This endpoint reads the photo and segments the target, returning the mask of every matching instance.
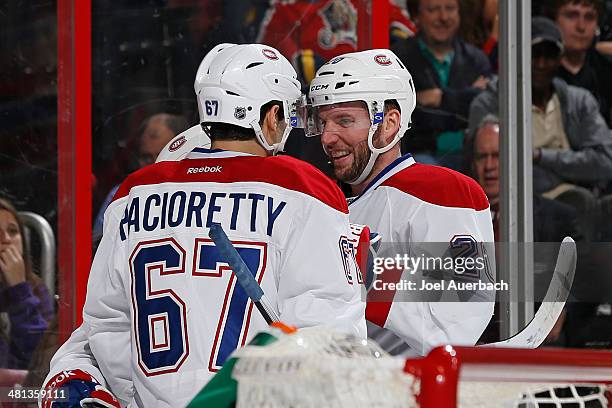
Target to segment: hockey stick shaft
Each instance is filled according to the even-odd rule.
[[[221,225],[216,223],[211,225],[209,235],[215,244],[221,254],[232,270],[239,284],[253,302],[268,324],[276,321],[280,321],[280,319],[271,305],[265,294],[246,264],[227,236]]]
[[[574,240],[567,236],[562,242],[557,259],[553,276],[549,287],[541,305],[533,318],[525,328],[510,338],[494,343],[483,344],[482,346],[489,347],[506,347],[535,348],[542,344],[552,329],[560,315],[564,307],[573,283],[577,260],[577,252]]]

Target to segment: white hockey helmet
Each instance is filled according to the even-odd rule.
[[[344,54],[332,59],[319,69],[310,85],[308,100],[309,104],[308,117],[305,121],[307,136],[314,136],[323,134],[323,126],[318,116],[318,107],[326,105],[337,104],[345,102],[362,101],[367,105],[371,123],[368,136],[368,145],[371,152],[370,158],[362,173],[354,180],[349,181],[350,184],[359,184],[368,177],[378,156],[395,146],[410,126],[411,116],[416,104],[416,94],[411,74],[393,52],[387,49],[375,49]],[[384,104],[386,100],[396,100],[401,110],[401,120],[399,130],[392,141],[386,146],[377,148],[373,144],[373,135],[384,118]]]
[[[255,130],[257,141],[267,150],[274,154],[282,150],[292,128],[298,125],[297,109],[302,97],[301,90],[296,71],[287,59],[277,50],[270,46],[258,44],[220,44],[214,48],[204,57],[197,71],[194,87],[197,97],[200,121],[206,131],[208,123],[225,123]],[[287,124],[281,141],[272,145],[268,143],[259,124],[261,107],[271,101],[281,101],[285,120]]]

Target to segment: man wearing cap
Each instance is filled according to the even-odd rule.
[[[587,90],[569,85],[559,78],[555,77],[563,51],[563,45],[560,32],[552,21],[543,17],[535,17],[532,21],[532,118],[534,193],[542,194],[546,197],[574,203],[577,191],[582,203],[585,189],[576,186],[580,185],[593,189],[612,179],[612,135],[599,111],[599,107],[595,98]],[[485,114],[498,114],[497,81],[492,81],[484,92],[474,99],[470,107],[469,128],[473,132]]]

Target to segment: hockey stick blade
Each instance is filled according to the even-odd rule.
[[[227,236],[220,224],[215,223],[210,226],[209,236],[215,244],[223,258],[224,258],[232,270],[238,282],[260,312],[268,324],[280,320],[263,291],[246,264]]]
[[[541,305],[534,317],[525,328],[513,336],[505,340],[499,342],[480,345],[487,347],[502,347],[535,348],[542,344],[552,329],[559,317],[564,307],[573,283],[577,259],[577,252],[575,243],[573,239],[569,237],[565,237],[562,241],[552,279],[549,287]]]

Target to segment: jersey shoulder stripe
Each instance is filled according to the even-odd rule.
[[[341,212],[348,214],[348,207],[344,196],[338,186],[329,178],[313,166],[301,160],[288,156],[261,157],[257,156],[234,156],[232,157],[215,157],[159,162],[141,169],[129,175],[121,185],[114,197],[113,201],[128,195],[133,187],[144,185],[151,185],[169,182],[179,183],[184,182],[208,182],[223,183],[246,182],[260,182],[303,193]]]
[[[477,211],[483,210],[489,207],[489,202],[481,186],[473,179],[459,172],[446,168],[437,166],[415,163],[385,180],[381,185],[394,188],[411,195],[423,201],[440,206],[473,209]]]

